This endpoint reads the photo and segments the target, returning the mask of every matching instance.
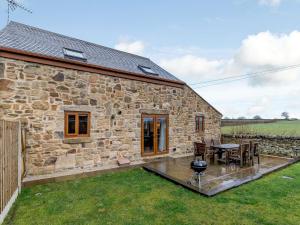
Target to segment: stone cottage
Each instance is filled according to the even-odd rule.
[[[67,169],[110,166],[115,166],[117,157],[121,155],[134,162],[147,158],[189,154],[193,152],[193,142],[198,141],[205,136],[215,138],[220,138],[220,128],[221,114],[186,84],[154,63],[150,59],[109,48],[11,21],[0,33],[0,119],[11,120],[20,120],[25,131],[26,137],[26,169],[28,175],[49,174]]]

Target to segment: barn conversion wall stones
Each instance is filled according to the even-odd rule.
[[[199,141],[204,135],[216,138],[220,136],[220,127],[221,115],[212,107],[191,89],[187,86],[179,88],[120,78],[98,74],[31,63],[13,59],[0,58],[0,62],[3,77],[0,81],[1,105],[1,119],[20,120],[26,130],[26,165],[28,174],[40,174],[53,173],[67,169],[112,165],[116,164],[116,156],[119,151],[133,162],[141,159],[141,113],[169,114],[169,155],[193,153],[193,141]],[[89,138],[69,139],[64,138],[64,111],[86,111],[91,113],[91,133]],[[205,115],[205,133],[195,133],[195,117],[197,113]]]

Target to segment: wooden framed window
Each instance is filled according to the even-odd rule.
[[[196,116],[195,118],[196,128],[196,132],[204,132],[204,115],[199,115],[201,116]]]
[[[89,137],[90,135],[90,112],[71,112],[67,111],[66,113],[65,111],[65,137],[68,138],[85,137]]]

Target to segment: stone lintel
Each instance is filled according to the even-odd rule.
[[[78,111],[78,112],[82,111],[87,112],[91,112],[95,110],[95,107],[92,107],[84,105],[77,105],[75,106],[63,106],[60,108],[64,111]]]
[[[149,114],[169,114],[169,111],[168,110],[154,109],[140,109],[140,111],[139,109],[140,113]]]
[[[205,114],[201,112],[196,112],[196,114],[195,112],[196,116],[204,116]]]

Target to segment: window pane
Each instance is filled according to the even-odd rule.
[[[201,116],[199,116],[199,130],[202,131],[203,131],[203,117]]]
[[[157,126],[157,128],[158,150],[160,152],[166,151],[167,149],[166,145],[167,131],[167,123],[166,118],[162,117],[160,118],[158,118],[156,128]]]
[[[64,49],[64,54],[68,56],[79,58],[85,59],[83,58],[85,58],[82,52],[77,51],[68,49]]]
[[[147,73],[155,75],[156,75],[158,74],[151,69],[151,68],[144,66],[139,65],[138,67],[144,72]]]
[[[74,115],[68,115],[68,133],[71,134],[75,134],[75,127],[76,121],[75,123],[76,119],[76,116]]]
[[[79,115],[79,134],[88,134],[88,115]]]

